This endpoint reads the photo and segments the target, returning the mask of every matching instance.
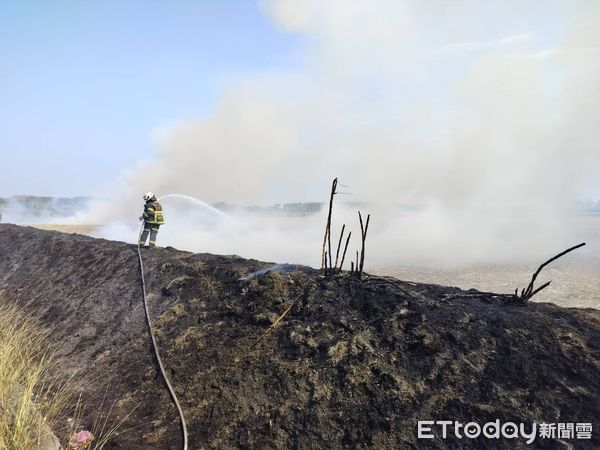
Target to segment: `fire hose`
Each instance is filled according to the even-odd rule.
[[[153,347],[154,353],[160,369],[163,378],[178,412],[180,419],[183,442],[183,450],[188,450],[188,439],[187,426],[183,412],[175,391],[168,377],[164,366],[161,359],[157,342],[150,317],[147,299],[145,282],[143,261],[141,253],[141,248],[140,239],[138,239],[137,251],[139,260],[141,279],[143,298],[145,313]],[[143,231],[143,223],[140,232],[140,238]]]

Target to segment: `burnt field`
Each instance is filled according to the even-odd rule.
[[[600,424],[600,311],[538,303],[522,306],[496,296],[434,284],[424,284],[374,276],[363,282],[347,276],[323,278],[320,272],[303,266],[286,266],[286,272],[270,272],[244,280],[245,276],[272,264],[230,256],[190,253],[168,248],[143,252],[151,314],[157,329],[162,356],[185,413],[190,433],[190,448],[423,448],[417,437],[417,420],[435,420],[540,422],[592,422],[595,431]],[[113,437],[107,448],[144,449],[173,449],[181,446],[177,415],[155,365],[143,311],[136,247],[129,244],[11,225],[0,225],[0,298],[41,314],[42,322],[54,329],[52,337],[66,359],[65,374],[79,368],[92,381],[85,385],[86,415],[113,403],[115,421],[128,415],[120,434]],[[459,441],[428,440],[428,448],[566,448],[563,442],[539,439],[528,447],[523,440]],[[573,441],[577,448],[599,448],[600,436],[596,430],[591,441]],[[260,338],[291,304],[289,312],[272,332]]]

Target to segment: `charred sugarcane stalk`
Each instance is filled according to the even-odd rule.
[[[522,303],[526,303],[528,301],[536,294],[550,285],[550,281],[546,283],[534,290],[534,283],[537,277],[543,268],[552,262],[574,250],[575,250],[586,245],[585,243],[581,243],[560,253],[541,264],[533,275],[529,284],[526,288],[522,289],[519,297],[518,289],[515,290],[515,295]]]
[[[370,218],[370,213],[367,217],[366,223],[363,225],[362,215],[361,215],[360,211],[358,212],[361,229],[361,246],[360,265],[358,269],[358,277],[361,278],[364,266],[365,252],[365,244]]]
[[[330,238],[332,209],[333,207],[333,200],[336,193],[337,185],[337,178],[335,178],[332,183],[329,205],[327,220],[326,224],[324,237],[322,251],[322,270],[324,275],[326,275],[328,270],[328,266],[327,249],[329,256],[329,267],[331,267],[331,243]]]

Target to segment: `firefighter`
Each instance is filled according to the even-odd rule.
[[[156,240],[160,225],[164,224],[164,214],[162,208],[155,195],[151,192],[148,192],[143,195],[143,199],[145,200],[144,211],[143,215],[138,219],[144,221],[144,227],[140,237],[139,244],[140,248],[145,246],[146,240],[149,235],[149,246],[145,248],[152,248],[156,246]]]

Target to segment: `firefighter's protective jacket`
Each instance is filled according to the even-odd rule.
[[[145,204],[143,218],[146,223],[150,224],[161,225],[165,223],[164,219],[164,215],[162,207],[158,201],[150,201]]]

